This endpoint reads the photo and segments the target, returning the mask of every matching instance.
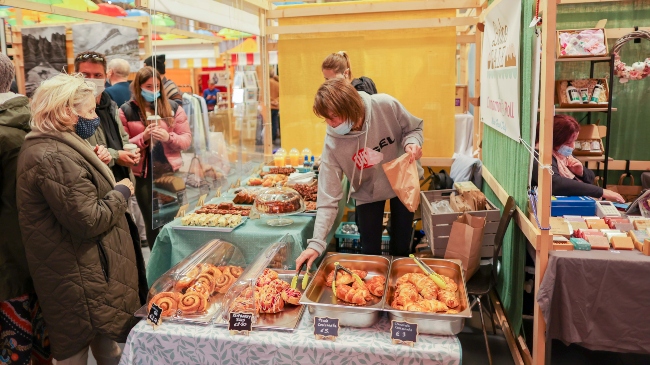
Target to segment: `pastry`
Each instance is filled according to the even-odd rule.
[[[234,204],[231,202],[222,202],[217,205],[217,209],[223,209],[230,210],[234,209]]]
[[[277,214],[290,213],[301,209],[301,200],[299,196],[294,196],[286,200],[280,201],[264,201],[264,202],[256,200],[255,202],[255,206],[258,211],[262,213],[271,214]]]
[[[186,315],[189,314],[202,313],[207,307],[207,298],[198,292],[194,291],[189,291],[184,295],[182,296],[180,300],[178,305],[178,309],[182,311],[182,313]]]
[[[305,201],[312,202],[316,202],[317,199],[318,185],[314,184],[315,185],[299,184],[295,184],[294,189],[295,190],[303,197]]]
[[[279,293],[286,289],[290,288],[290,284],[280,279],[274,279],[266,285],[267,286],[265,287],[272,288]]]
[[[267,268],[268,269],[265,269],[263,273],[258,279],[255,286],[262,287],[266,285],[272,281],[278,278],[278,274],[274,271]]]
[[[446,314],[458,314],[459,312],[458,310],[454,309],[450,309],[448,310],[447,310]]]
[[[412,311],[421,312],[428,312],[427,308],[422,305],[422,304],[415,302],[414,303],[410,303],[403,307],[402,310]]]
[[[276,313],[281,312],[284,308],[284,301],[281,296],[279,292],[275,291],[275,289],[270,287],[265,287],[260,290],[258,300],[257,300],[259,312],[262,313]]]
[[[445,312],[449,309],[446,304],[442,302],[435,299],[429,299],[431,300],[424,299],[417,302],[417,303],[426,309],[425,311],[430,312]]]
[[[231,266],[230,268],[230,272],[235,278],[239,278],[243,272],[243,268],[236,266]]]
[[[207,298],[211,296],[213,292],[209,285],[207,285],[203,283],[196,283],[187,289],[186,294],[192,292],[196,292]]]
[[[215,277],[209,274],[205,273],[199,275],[193,285],[194,286],[200,285],[204,287],[207,291],[207,293],[211,295],[214,290],[215,286]]]
[[[446,288],[444,290],[439,287],[428,276],[421,273],[408,273],[399,278],[396,282],[395,294],[391,303],[391,307],[400,310],[429,312],[455,314],[462,310],[460,307],[460,299],[457,292],[458,288],[457,284],[450,278],[444,275],[441,275],[446,284]]]
[[[215,279],[215,289],[218,293],[225,294],[228,290],[230,286],[233,282],[234,284],[235,278],[232,276],[224,274]]]
[[[215,279],[223,274],[222,273],[216,266],[215,266],[211,264],[204,264],[202,273],[210,275]]]
[[[360,283],[356,280],[352,282],[352,288],[355,289],[360,290],[364,293],[364,297],[366,301],[369,301],[373,299],[373,296],[369,291],[366,285],[363,281]]]
[[[185,183],[182,178],[173,176],[164,176],[154,180],[154,186],[167,191],[175,193],[185,189]]]
[[[447,307],[451,308],[455,308],[459,306],[460,305],[460,301],[458,297],[457,292],[442,290],[443,291],[439,291],[437,298],[440,302],[444,303]]]
[[[297,290],[289,288],[285,288],[281,293],[281,296],[283,300],[287,303],[294,305],[299,305],[299,302],[301,298],[302,294]]]
[[[355,289],[350,286],[346,285],[336,285],[336,297],[346,302],[353,304],[362,306],[368,304],[365,298],[367,291]]]
[[[384,289],[386,280],[385,277],[377,275],[369,279],[365,282],[368,289],[371,294],[378,297],[382,297],[384,293]]]
[[[443,279],[445,282],[447,286],[444,290],[455,292],[458,290],[458,286],[457,285],[452,279],[447,276],[443,275],[440,275]]]
[[[262,185],[262,179],[258,178],[252,178],[248,180],[248,185],[251,186],[257,186]]]
[[[161,316],[165,317],[169,317],[174,315],[178,308],[178,303],[180,296],[177,292],[162,292],[155,295],[149,302],[148,311],[151,309],[152,304],[155,304],[163,310]]]
[[[337,285],[340,284],[350,284],[355,279],[345,271],[339,270],[336,281]],[[350,270],[359,276],[363,281],[367,275],[367,271],[359,270]],[[331,287],[334,276],[334,270],[332,270],[328,276],[326,280],[326,285]]]

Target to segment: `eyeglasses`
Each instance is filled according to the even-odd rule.
[[[105,61],[103,60],[105,59],[97,54],[82,54],[84,55],[79,55],[76,59],[78,60],[87,59],[91,58],[101,62]]]

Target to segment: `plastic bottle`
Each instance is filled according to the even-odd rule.
[[[305,161],[309,161],[309,159],[312,155],[312,153],[310,149],[308,148],[304,148],[301,153],[302,156],[304,156]],[[304,165],[307,166],[307,164]]]
[[[600,94],[604,91],[604,86],[602,85],[602,81],[599,80],[595,86],[593,90],[592,95],[590,99],[589,104],[598,104],[599,102],[599,98]]]
[[[303,166],[305,167],[309,167],[310,166],[309,163],[309,159],[307,155],[305,155],[304,158]]]
[[[300,163],[300,155],[299,151],[295,148],[292,148],[289,153],[290,161],[291,166],[298,166]]]
[[[275,152],[274,157],[274,165],[277,167],[284,167],[285,165],[286,150],[282,149],[284,148],[280,148]]]
[[[582,103],[582,100],[579,93],[578,89],[569,83],[566,89],[566,91],[568,103],[573,104],[577,104]]]

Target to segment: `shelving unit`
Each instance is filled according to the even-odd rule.
[[[612,127],[612,113],[618,109],[612,107],[613,94],[614,90],[614,53],[608,56],[588,57],[562,58],[556,58],[556,62],[590,62],[590,78],[594,78],[594,67],[596,63],[609,63],[609,75],[608,86],[609,90],[608,97],[608,103],[606,107],[566,108],[556,108],[555,113],[580,112],[584,112],[588,113],[587,119],[587,123],[591,125],[591,113],[601,112],[607,114],[607,126],[605,140],[604,156],[586,156],[579,158],[583,163],[590,161],[603,162],[604,166],[603,173],[603,186],[607,186],[607,174],[609,162],[614,159],[609,158],[611,127]]]

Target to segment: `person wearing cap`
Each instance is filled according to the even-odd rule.
[[[179,102],[182,106],[182,95],[179,90],[176,84],[171,80],[165,77],[165,54],[160,54],[162,55],[151,56],[144,60],[145,65],[155,68],[162,77],[163,89],[168,99],[175,100]],[[155,64],[153,63],[155,58]]]
[[[16,176],[18,156],[26,135],[30,131],[29,122],[31,115],[28,97],[10,92],[11,85],[15,75],[15,70],[11,60],[0,52],[0,229],[3,238],[0,242],[0,328],[4,332],[2,336],[4,342],[15,344],[13,351],[8,357],[11,363],[20,364],[29,364],[32,357],[38,364],[51,362],[49,345],[45,345],[45,341],[49,341],[47,333],[44,328],[44,322],[29,270],[18,219],[18,210],[16,202]]]
[[[111,169],[116,180],[119,181],[128,177],[132,182],[136,182],[130,168],[138,163],[140,159],[139,152],[129,152],[124,150],[124,145],[129,143],[129,136],[125,131],[119,118],[119,110],[117,105],[111,98],[104,88],[107,66],[106,59],[103,54],[92,51],[79,53],[74,59],[74,71],[84,75],[85,80],[96,85],[96,112],[100,119],[100,124],[95,133],[86,139],[92,146],[103,146],[107,148],[109,156],[104,161]]]

